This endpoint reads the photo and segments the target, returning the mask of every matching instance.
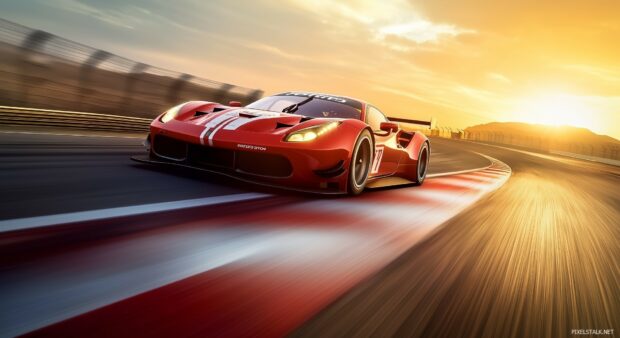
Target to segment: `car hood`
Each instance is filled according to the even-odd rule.
[[[245,108],[237,108],[219,112],[209,113],[199,118],[191,119],[187,122],[208,127],[215,128],[219,126],[224,130],[236,130],[241,131],[264,132],[287,131],[291,129],[299,129],[312,126],[334,120],[329,118],[310,118],[300,115],[267,111]]]

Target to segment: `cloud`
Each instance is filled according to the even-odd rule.
[[[322,23],[347,28],[354,24],[365,28],[370,34],[372,41],[382,43],[394,50],[401,51],[408,51],[415,49],[416,45],[429,44],[438,44],[443,40],[457,37],[464,34],[478,34],[475,30],[458,27],[452,24],[440,23],[433,22],[421,16],[409,2],[401,0],[396,0],[388,2],[381,2],[369,0],[361,0],[345,2],[333,0],[319,0],[310,2],[302,0],[291,0],[294,4],[323,18]],[[400,39],[388,39],[395,36]]]
[[[500,73],[492,72],[488,73],[487,72],[487,77],[492,80],[498,82],[506,84],[511,84],[512,82],[512,80],[504,75]]]
[[[56,5],[68,11],[92,17],[106,23],[116,26],[129,29],[134,29],[136,24],[143,22],[138,17],[129,11],[125,10],[106,10],[98,8],[76,0],[58,0]]]
[[[259,51],[268,53],[279,57],[291,60],[297,60],[309,62],[314,60],[306,56],[285,51],[277,47],[265,44],[252,41],[243,41],[239,44],[245,47]]]
[[[130,3],[130,2],[118,4],[105,2],[89,4],[83,1],[77,0],[58,0],[55,2],[50,2],[49,5],[71,12],[87,16],[111,25],[127,29],[134,29],[139,26],[152,25],[154,22],[161,26],[170,26],[181,29],[187,32],[198,34],[204,33],[202,31],[186,24],[181,20],[173,19],[166,15],[166,8],[159,8],[155,11],[139,6]]]
[[[472,34],[477,33],[473,30],[459,28],[453,25],[443,24],[435,24],[429,21],[423,20],[415,20],[405,23],[381,27],[378,31],[379,36],[383,37],[387,35],[395,35],[409,40],[419,44],[428,43],[437,43],[442,38],[456,37],[456,36],[464,34]]]
[[[376,85],[373,89],[384,92],[426,103],[446,108],[453,113],[465,113],[465,115],[461,114],[461,118],[468,120],[473,120],[480,121],[489,119],[489,115],[486,115],[475,109],[472,106],[457,104],[448,97],[428,95],[429,93],[418,90],[418,94],[413,90],[398,89],[390,86]]]
[[[569,70],[588,75],[605,81],[617,83],[620,82],[620,69],[613,69],[596,66],[589,65],[585,64],[570,64],[558,66],[558,68]]]

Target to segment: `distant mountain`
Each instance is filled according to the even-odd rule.
[[[588,129],[568,126],[555,127],[543,125],[513,122],[495,122],[465,128],[465,138],[482,141],[511,145],[548,151],[555,150],[616,159],[620,157],[620,141],[609,136],[596,134]]]
[[[620,141],[607,135],[599,135],[586,128],[567,126],[556,127],[544,125],[513,122],[493,122],[491,123],[478,125],[466,128],[465,131],[470,132],[480,132],[484,131],[491,132],[517,133],[522,134],[530,134],[538,136],[547,134],[559,138],[573,138],[577,137],[581,138],[585,141],[620,143]]]

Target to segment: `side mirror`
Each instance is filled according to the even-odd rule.
[[[230,101],[228,105],[231,107],[242,107],[241,102],[237,101]]]
[[[398,123],[392,122],[381,122],[380,126],[380,130],[390,133],[392,132],[396,132],[399,130],[399,126]]]

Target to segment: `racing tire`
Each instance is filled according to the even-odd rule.
[[[427,142],[424,142],[420,149],[417,163],[415,179],[414,181],[414,185],[422,185],[424,181],[427,174],[430,154],[429,146]]]
[[[374,144],[370,132],[367,130],[363,130],[360,134],[357,139],[354,147],[348,173],[348,193],[351,195],[359,195],[365,188],[371,168],[374,150]]]

